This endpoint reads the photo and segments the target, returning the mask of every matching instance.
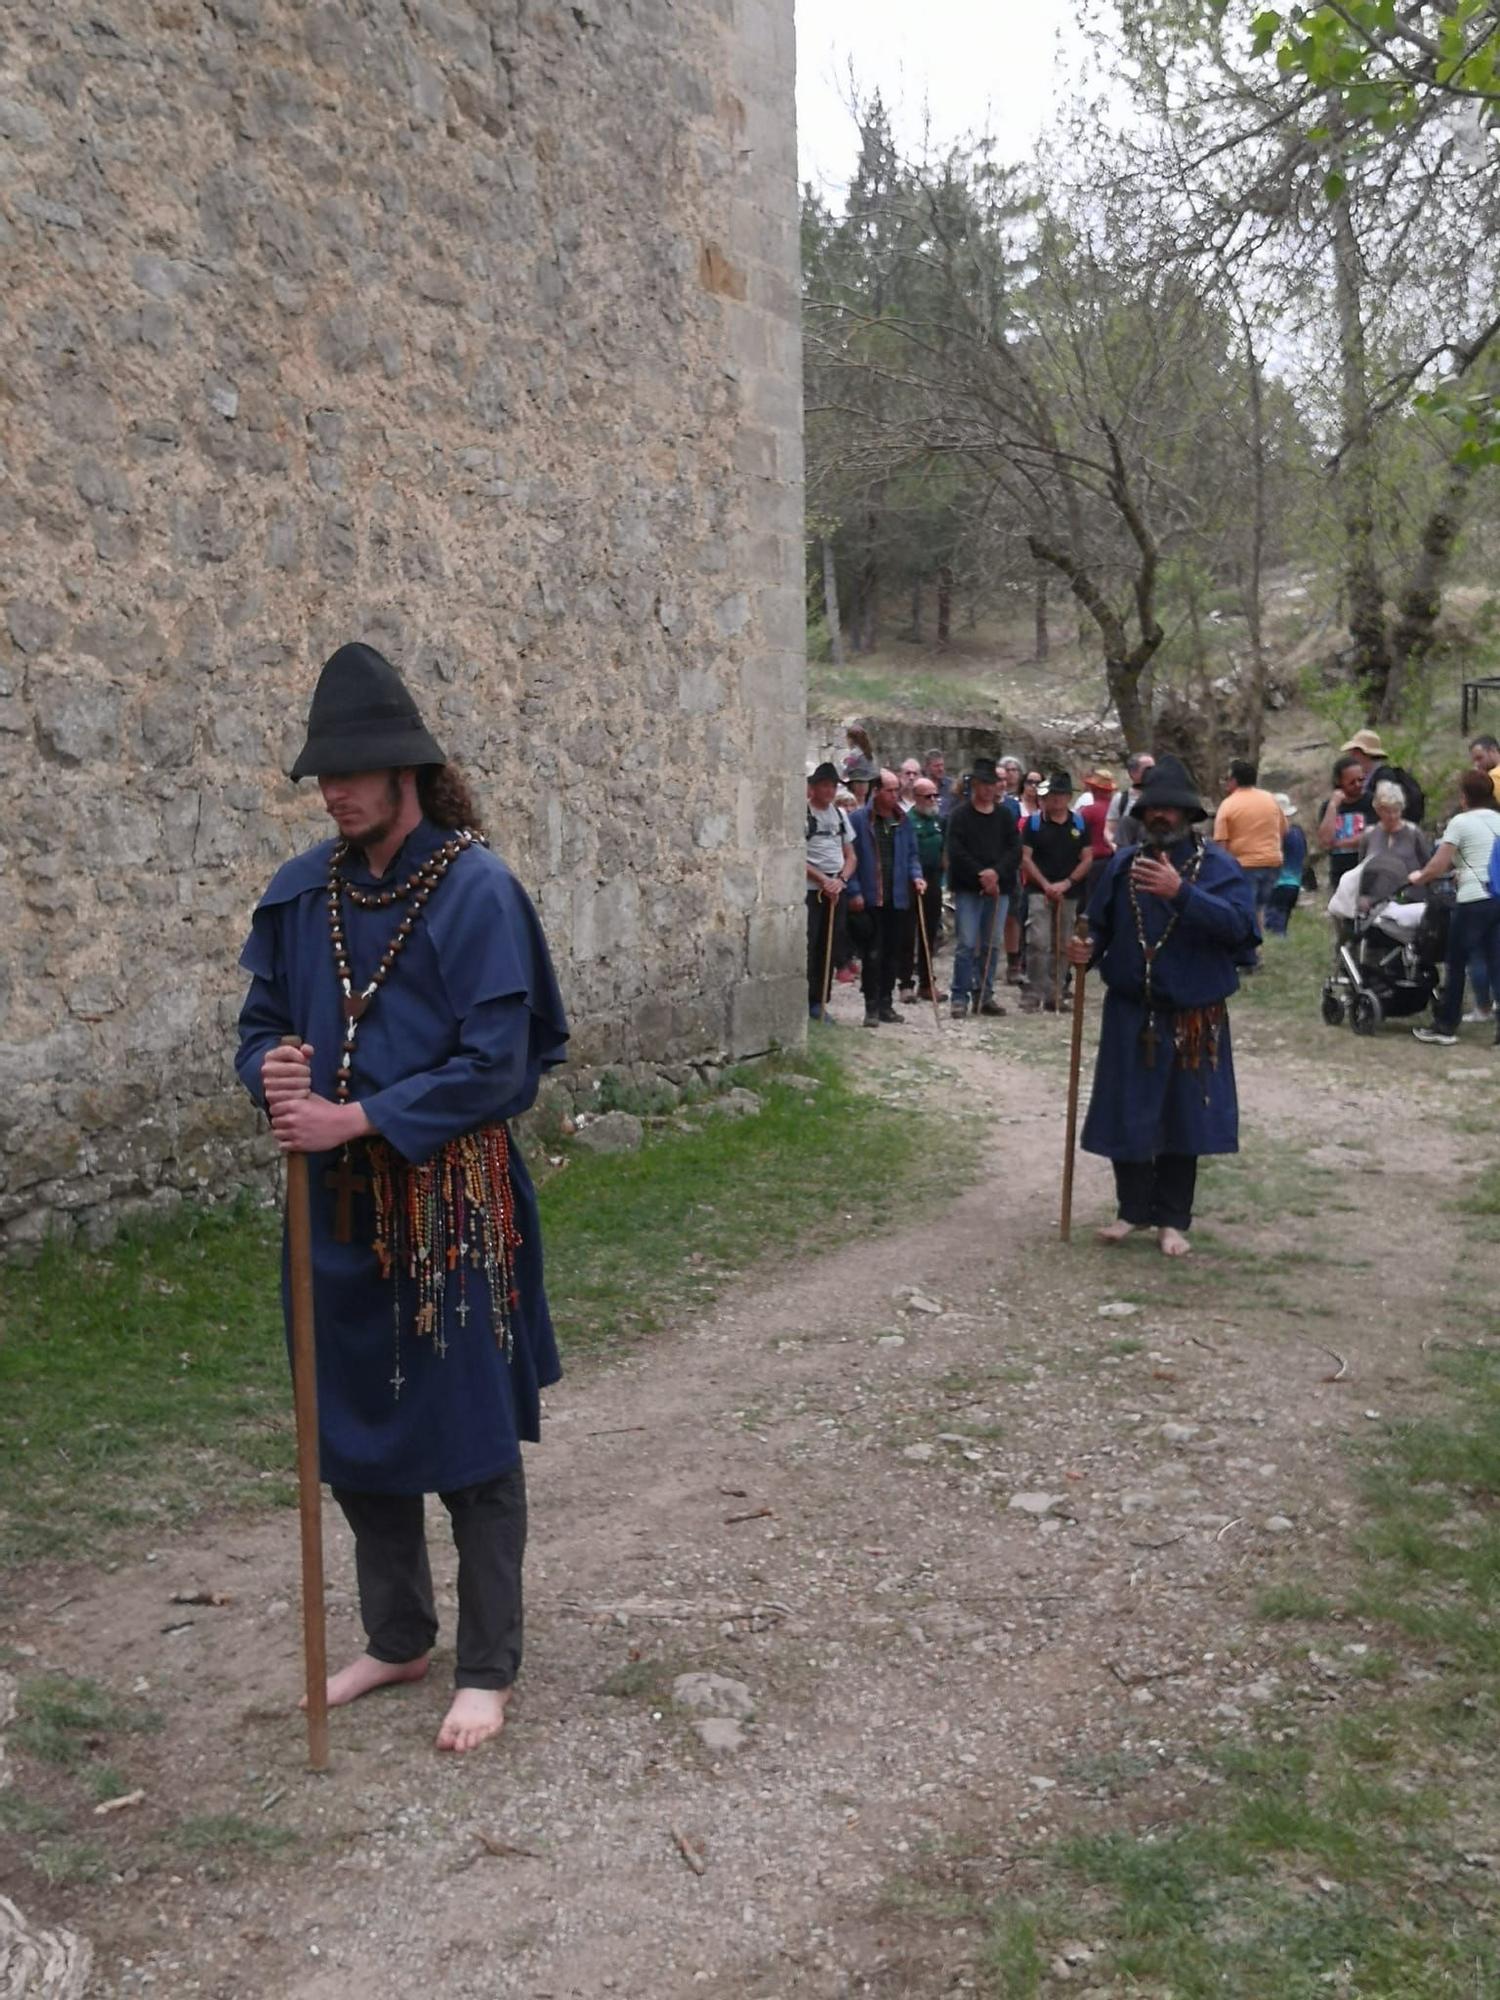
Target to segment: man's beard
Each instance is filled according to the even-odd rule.
[[[1164,815],[1152,813],[1143,816],[1142,822],[1149,845],[1165,847],[1179,837],[1182,829]]]
[[[394,773],[388,774],[384,815],[374,822],[358,839],[358,845],[365,851],[380,844],[390,836],[399,815],[402,797],[400,782]]]

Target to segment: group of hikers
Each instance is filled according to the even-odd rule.
[[[807,1003],[812,1021],[826,1019],[833,984],[860,982],[866,1027],[900,1022],[897,1004],[947,1003],[953,1017],[1006,1014],[996,983],[1019,985],[1022,1011],[1059,1011],[1064,998],[1066,941],[1115,853],[1141,843],[1140,798],[1156,761],[1148,751],[1129,756],[1123,785],[1103,766],[1089,770],[1078,788],[1065,770],[1047,770],[1012,756],[976,757],[956,782],[940,749],[883,767],[862,724],[852,723],[842,764],[822,761],[808,773],[806,833]],[[1473,738],[1454,811],[1438,840],[1423,830],[1427,799],[1417,781],[1390,758],[1377,731],[1362,728],[1341,747],[1309,841],[1290,795],[1263,789],[1255,763],[1233,760],[1211,825],[1214,845],[1239,865],[1250,892],[1257,936],[1240,969],[1258,970],[1262,939],[1285,934],[1301,895],[1319,887],[1318,866],[1327,857],[1329,891],[1354,890],[1353,913],[1362,916],[1393,898],[1416,900],[1448,877],[1454,908],[1444,933],[1446,969],[1429,1024],[1414,1031],[1423,1042],[1451,1042],[1460,1022],[1494,1023],[1500,986],[1500,897],[1490,885],[1490,857],[1500,830],[1500,744],[1489,734]],[[936,985],[936,962],[951,925],[954,946],[949,992]],[[1347,941],[1354,917],[1340,915],[1335,941]],[[1462,1013],[1466,982],[1473,985],[1473,1006]]]

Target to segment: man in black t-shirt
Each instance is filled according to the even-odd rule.
[[[1042,796],[1041,809],[1025,821],[1022,828],[1022,878],[1033,890],[1027,923],[1026,976],[1022,999],[1023,1010],[1033,1012],[1045,1005],[1048,1011],[1058,1011],[1062,967],[1054,965],[1054,949],[1066,948],[1068,925],[1066,899],[1080,897],[1092,863],[1091,843],[1081,816],[1072,810],[1073,785],[1068,773],[1053,772]]]

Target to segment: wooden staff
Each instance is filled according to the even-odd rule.
[[[288,1235],[293,1374],[300,1527],[308,1760],[311,1771],[324,1771],[329,1765],[327,1669],[318,1437],[316,1363],[311,1231],[309,1163],[306,1153],[287,1154],[286,1221]],[[300,1037],[286,1036],[282,1046],[301,1048]]]
[[[988,944],[983,962],[980,982],[975,1004],[976,1013],[982,1008],[989,985],[990,971],[996,944],[997,934],[1002,928],[1000,916],[1000,898],[998,893],[993,899]]]
[[[1084,992],[1086,969],[1075,965],[1074,976],[1072,1032],[1067,1102],[1065,1156],[1063,1172],[1060,1236],[1063,1243],[1070,1242],[1074,1171],[1084,1023]],[[1081,910],[1076,921],[1075,936],[1084,941],[1088,939],[1088,918]]]
[[[925,899],[919,892],[916,896],[916,908],[921,945],[926,966],[928,990],[933,1004],[935,1020],[940,1033],[942,1029],[942,1017],[937,997],[933,963],[925,917]]]
[[[1060,1012],[1062,992],[1062,934],[1063,898],[1052,903],[1051,916],[1052,938],[1052,969],[1053,1007],[1055,1012]]]
[[[821,1018],[826,1019],[831,994],[832,972],[832,956],[836,909],[836,899],[823,892],[826,912],[826,934],[822,985]]]

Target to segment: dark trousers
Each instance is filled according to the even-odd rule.
[[[1463,1009],[1466,970],[1470,957],[1482,957],[1488,966],[1492,995],[1500,997],[1500,898],[1486,896],[1483,900],[1455,903],[1449,928],[1445,982],[1433,1013],[1434,1025],[1450,1032],[1458,1027]]]
[[[520,1464],[491,1481],[439,1494],[450,1518],[458,1559],[458,1614],[455,1685],[496,1690],[512,1685],[522,1661],[523,1622],[522,1573],[527,1524],[524,1474]],[[438,1626],[424,1527],[423,1495],[384,1495],[334,1487],[333,1494],[354,1533],[360,1611],[371,1658],[398,1665],[424,1656],[434,1647]]]
[[[867,940],[862,946],[861,987],[867,1006],[888,1006],[893,998],[903,932],[912,912],[898,910],[888,905],[866,910]]]
[[[1191,1226],[1198,1162],[1195,1155],[1162,1154],[1149,1161],[1113,1161],[1119,1218],[1137,1227],[1169,1227],[1185,1233]]]
[[[925,988],[928,980],[927,960],[921,949],[921,936],[915,906],[905,913],[907,920],[901,943],[898,966],[898,983],[905,988],[915,983]],[[942,872],[938,870],[927,881],[921,898],[929,948],[935,959],[941,939],[942,904]]]
[[[823,988],[824,970],[828,952],[829,926],[834,923],[840,905],[838,899],[831,900],[818,891],[809,890],[806,896],[807,931],[808,993],[810,1007],[821,1005],[825,997]],[[835,940],[835,963],[838,945]]]

